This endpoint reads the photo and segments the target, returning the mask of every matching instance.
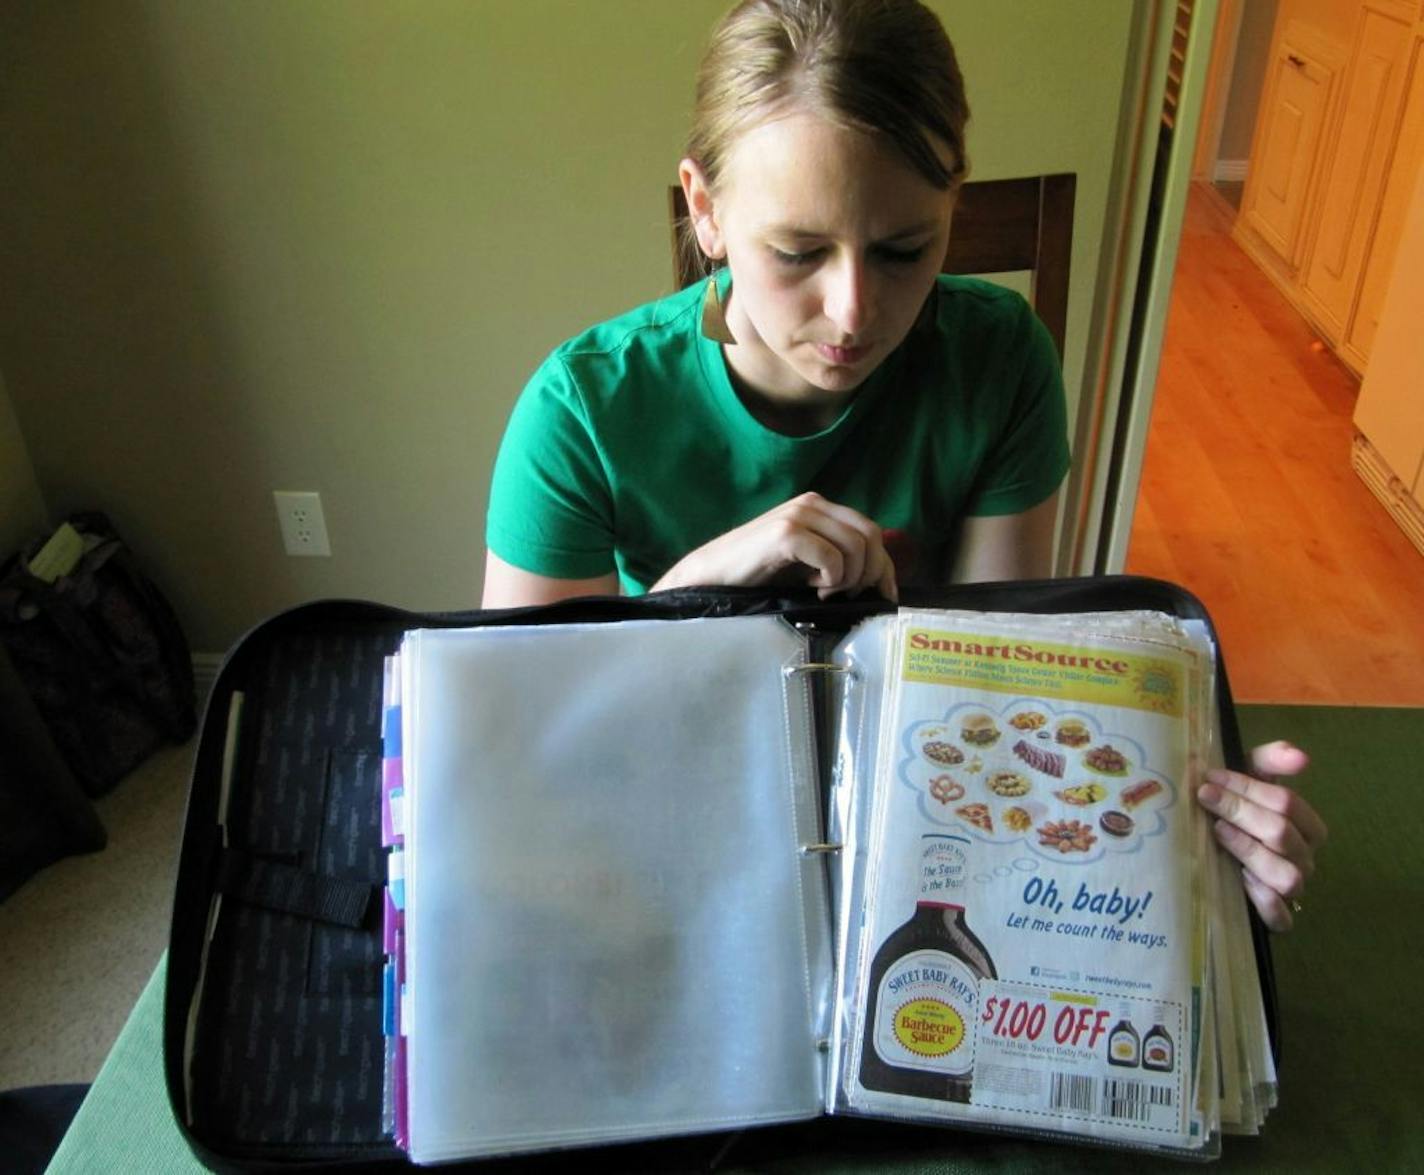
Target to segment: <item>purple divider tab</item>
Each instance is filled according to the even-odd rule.
[[[403,780],[401,758],[383,758],[382,764],[381,810],[382,844],[387,847],[402,843],[404,838],[396,832],[392,818],[391,801],[393,792],[402,790]]]
[[[394,1141],[403,1150],[409,1150],[407,1056],[406,1024],[400,1010],[406,982],[405,965],[405,935],[403,930],[398,930],[396,936],[395,960],[396,964],[396,1025],[394,1091],[395,1102],[394,1111],[395,1124]]]
[[[398,935],[404,933],[404,912],[396,907],[388,889],[383,889],[384,914],[383,921],[383,951],[388,957],[396,954]]]

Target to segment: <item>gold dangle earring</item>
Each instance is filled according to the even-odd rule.
[[[706,279],[701,315],[701,331],[704,337],[722,344],[735,345],[737,341],[731,332],[727,323],[722,299],[717,288],[719,269],[715,267]]]

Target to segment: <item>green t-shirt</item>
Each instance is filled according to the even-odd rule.
[[[975,279],[940,277],[932,312],[869,377],[835,424],[809,436],[787,436],[768,429],[750,414],[732,387],[720,346],[699,331],[703,282],[594,327],[559,347],[538,369],[514,408],[495,466],[487,527],[487,545],[501,560],[527,571],[556,578],[591,578],[617,569],[624,592],[640,594],[691,549],[810,489],[872,517],[884,530],[900,583],[944,583],[960,521],[966,516],[1017,514],[1053,494],[1069,466],[1065,400],[1056,350],[1044,327],[1020,295]]]

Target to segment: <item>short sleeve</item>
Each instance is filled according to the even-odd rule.
[[[516,402],[494,466],[485,538],[491,551],[505,562],[532,573],[557,578],[593,578],[615,570],[611,497],[607,474],[579,391],[562,358],[556,353],[539,368]]]
[[[968,516],[999,516],[1020,513],[1042,503],[1058,489],[1070,465],[1065,394],[1057,348],[1042,321],[1024,303],[1022,329],[1017,332],[1016,354],[1003,365],[1009,392],[996,441],[984,455],[980,475],[965,509]]]

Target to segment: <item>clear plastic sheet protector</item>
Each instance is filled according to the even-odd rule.
[[[803,848],[821,839],[808,675],[788,668],[805,661],[805,639],[778,617],[414,631],[401,654],[402,734],[406,795],[406,1003],[411,1157],[424,1162],[716,1130],[814,1117],[822,1112],[832,968],[824,860]]]
[[[1050,617],[926,611],[863,621],[837,648],[834,659],[845,668],[838,750],[829,805],[830,837],[844,843],[837,881],[837,1000],[826,1094],[831,1111],[1062,1137],[1203,1159],[1220,1153],[1220,1131],[1256,1128],[1275,1081],[1240,878],[1217,850],[1192,795],[1206,766],[1221,762],[1213,675],[1215,654],[1204,625],[1155,613],[1111,613]],[[925,873],[912,861],[886,860],[922,834],[954,837],[966,856],[963,916],[999,969],[979,987],[1016,1010],[1011,1020],[984,1004],[967,1028],[977,1087],[986,1059],[998,1067],[985,1083],[998,1089],[962,1103],[867,1090],[859,1080],[876,949],[921,906]],[[1184,666],[1183,721],[1165,726],[1146,709],[1087,703],[1010,689],[944,691],[944,712],[922,713],[928,694],[902,704],[896,697],[903,626],[913,623],[1016,640],[1127,651],[1134,672],[1151,671],[1153,660]],[[1012,1049],[1054,1036],[1064,1008],[1098,1030],[1101,1066],[1080,1056],[1060,1074],[1025,1064],[1016,1090]],[[1060,853],[1037,838],[1044,825],[1062,826],[1072,820],[1077,840]],[[1089,728],[1083,745],[1060,745],[1055,732],[1070,718]],[[1126,754],[1122,772],[1095,769],[1122,765],[1086,753],[1105,744]],[[1152,889],[1155,906],[1132,915],[1125,904]],[[1005,822],[1012,808],[1025,836],[1014,847]],[[971,741],[970,711],[993,720],[978,725],[984,746]],[[1019,1003],[1044,1009],[1044,1023],[1017,1015]],[[914,825],[914,836],[885,831],[898,823]],[[1092,1027],[1063,1048],[1094,1040]],[[1150,945],[1155,934],[1168,937],[1170,950]],[[1131,787],[1155,779],[1145,799]],[[997,776],[1002,792],[984,789]],[[969,826],[981,817],[994,829]]]

